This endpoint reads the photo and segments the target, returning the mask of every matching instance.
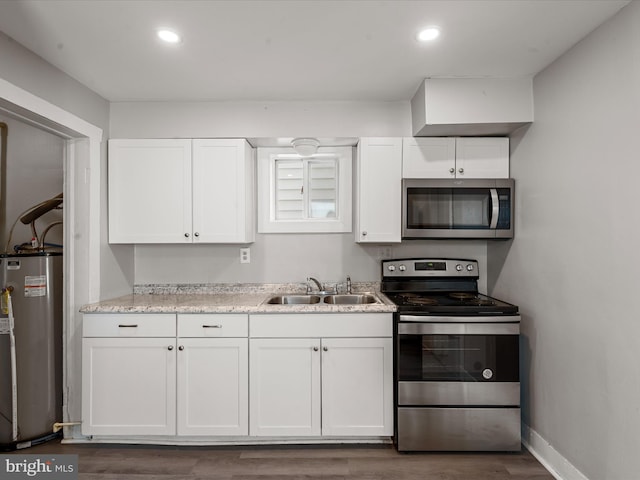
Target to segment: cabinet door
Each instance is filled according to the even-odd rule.
[[[357,203],[355,241],[362,243],[389,243],[401,241],[401,189],[402,167],[402,138],[361,138],[358,145],[356,192]]]
[[[109,243],[191,243],[191,140],[150,139],[146,140],[118,140],[109,140],[108,176],[109,200]]]
[[[509,139],[506,137],[461,137],[456,139],[456,178],[509,178]]]
[[[83,415],[82,433],[86,435],[175,435],[176,405],[175,397],[176,365],[175,338],[83,338],[82,380],[83,384],[82,417]]]
[[[393,435],[393,391],[392,368],[392,338],[322,339],[322,435],[379,436]]]
[[[180,338],[178,342],[177,381],[177,434],[182,435],[248,435],[248,340],[244,338]]]
[[[315,436],[321,433],[320,414],[320,341],[316,339],[250,339],[250,434],[256,436]]]
[[[455,178],[455,161],[456,145],[455,138],[451,137],[434,137],[432,138],[403,138],[403,145],[402,161],[403,171],[402,178]]]
[[[211,243],[248,243],[254,241],[254,204],[253,200],[255,164],[251,147],[244,139],[200,139],[193,141],[193,228],[194,242]]]

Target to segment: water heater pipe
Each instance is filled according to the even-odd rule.
[[[83,423],[81,422],[57,422],[53,424],[53,433],[56,433],[60,431],[63,427],[80,425]]]
[[[7,180],[6,178],[7,174],[7,148],[8,126],[5,122],[0,122],[0,225],[3,226],[6,224],[6,215],[7,195],[6,190]]]
[[[9,329],[10,355],[11,381],[12,420],[11,418],[12,428],[12,440],[15,442],[18,438],[18,416],[17,381],[17,369],[16,348],[15,333],[14,329],[15,323],[13,311],[13,307],[10,293],[12,289],[10,288],[5,288],[2,295],[5,295],[8,309]]]

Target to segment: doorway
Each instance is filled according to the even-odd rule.
[[[63,214],[64,274],[63,367],[63,422],[79,421],[81,417],[81,315],[78,310],[84,304],[98,301],[100,293],[100,168],[102,129],[0,78],[0,114],[54,135],[62,141],[64,210]],[[65,430],[65,437],[74,437],[74,431]]]

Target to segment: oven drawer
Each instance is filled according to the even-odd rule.
[[[399,451],[521,451],[521,441],[520,408],[414,408],[400,407],[397,412],[397,447]]]
[[[492,382],[488,383],[472,382],[404,382],[400,381],[397,385],[398,401],[398,406],[462,406],[507,406],[514,407],[520,405],[520,382]]]

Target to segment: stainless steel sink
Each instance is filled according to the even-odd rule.
[[[289,295],[283,295],[271,297],[267,302],[269,304],[315,304],[320,303],[321,297],[317,295],[293,294]]]
[[[377,301],[376,297],[372,295],[368,294],[337,294],[335,295],[328,295],[324,297],[323,302],[330,304],[367,304],[376,303]]]

